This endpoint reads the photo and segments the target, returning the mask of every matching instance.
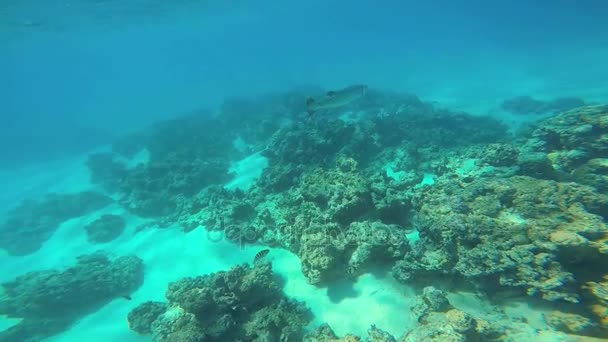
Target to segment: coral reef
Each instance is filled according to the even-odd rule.
[[[109,191],[117,191],[120,195],[120,202],[125,208],[138,215],[149,217],[158,217],[171,216],[181,205],[208,185],[219,183],[227,180],[230,159],[241,156],[233,145],[234,134],[221,129],[221,122],[205,113],[200,113],[184,117],[157,123],[143,133],[139,133],[125,138],[114,145],[114,154],[124,158],[132,157],[137,151],[145,148],[149,153],[149,160],[129,168],[120,165],[119,158],[105,154],[95,154],[90,157],[88,163],[92,173],[92,179],[102,185]]]
[[[63,194],[50,194],[41,200],[24,200],[20,205],[9,212],[6,219],[0,227],[0,247],[6,250],[9,254],[19,256],[33,253],[39,249],[45,241],[49,239],[62,222],[81,216],[104,207],[112,203],[112,199],[100,193],[89,191],[84,192]]]
[[[452,309],[446,312],[437,312],[431,311],[421,318],[420,323],[413,329],[407,332],[399,341],[404,342],[458,341],[487,341],[498,340],[494,336],[502,334],[494,329],[496,328],[489,325],[487,322],[473,318],[470,314],[456,309]]]
[[[546,104],[544,101],[538,100],[533,98],[529,96],[519,96],[504,100],[501,105],[501,108],[507,111],[512,113],[521,115],[540,114],[544,112]]]
[[[579,98],[573,97],[561,97],[546,101],[535,99],[529,96],[518,96],[506,100],[501,104],[501,108],[516,115],[540,115],[550,113],[554,114],[584,106],[585,102]]]
[[[441,179],[434,187],[419,192],[413,201],[416,214],[415,222],[423,243],[395,267],[394,274],[399,279],[412,281],[430,274],[439,274],[459,276],[494,289],[498,286],[521,287],[530,295],[538,295],[547,300],[579,301],[577,276],[580,266],[599,265],[606,261],[607,249],[605,235],[608,230],[602,218],[608,208],[608,197],[586,186],[572,183],[559,183],[519,176],[509,178],[487,179],[476,179],[467,183],[448,178]]]
[[[108,242],[118,237],[123,231],[126,225],[125,220],[121,216],[115,215],[104,215],[84,226],[89,241],[95,243],[103,243]]]
[[[561,312],[562,311],[553,311],[544,316],[546,322],[556,330],[578,335],[587,335],[593,330],[597,328],[592,321],[588,318],[577,314]]]
[[[116,188],[121,195],[121,204],[136,214],[175,221],[184,216],[201,190],[225,181],[229,161],[243,157],[256,150],[262,149],[262,155],[268,158],[269,167],[265,168],[255,190],[263,194],[272,194],[298,186],[302,174],[316,168],[333,166],[338,159],[350,161],[365,167],[386,147],[392,145],[383,139],[394,140],[391,135],[399,136],[394,145],[408,141],[413,152],[420,146],[452,147],[484,142],[492,142],[505,138],[506,128],[496,120],[436,109],[413,96],[373,92],[353,110],[364,113],[373,120],[347,121],[330,117],[321,119],[319,125],[294,119],[303,108],[303,93],[292,92],[278,96],[272,96],[256,101],[233,99],[225,103],[219,116],[213,117],[203,113],[160,123],[143,132],[126,138],[114,144],[114,153],[127,157],[133,156],[136,151],[144,148],[150,152],[150,162],[125,170],[114,157],[106,154],[93,155],[89,161],[94,179],[105,185],[108,190]],[[339,170],[346,173],[345,165],[338,165]],[[380,115],[388,110],[392,115]]]
[[[139,333],[151,332],[155,341],[256,341],[267,340],[300,341],[304,333],[303,329],[311,319],[311,314],[302,303],[285,298],[274,277],[270,263],[258,263],[253,268],[246,265],[235,266],[230,270],[193,278],[186,278],[170,284],[166,294],[168,302],[165,311],[163,304],[147,302],[134,309],[129,315],[129,323],[132,329]]]
[[[206,186],[227,180],[228,162],[224,160],[207,160],[202,158],[190,159],[169,157],[161,161],[151,161],[146,165],[139,165],[131,170],[121,186],[121,191],[123,195],[120,200],[121,205],[135,214],[146,217],[157,217],[168,216],[177,211],[184,202]]]
[[[0,333],[0,341],[23,341],[36,340],[56,334],[69,328],[75,321],[88,314],[97,310],[115,298],[127,295],[138,288],[143,283],[144,269],[141,259],[134,256],[126,256],[110,260],[101,253],[79,256],[76,265],[61,271],[57,270],[37,271],[24,274],[11,281],[2,284],[3,295],[0,299],[0,314],[23,319],[20,323]]]
[[[478,117],[437,107],[409,94],[389,93],[372,89],[364,98],[341,109],[303,120],[305,97],[321,90],[301,90],[254,100],[229,99],[215,116],[205,112],[163,122],[114,144],[112,153],[92,155],[88,164],[94,181],[120,197],[119,203],[137,215],[154,218],[161,227],[177,224],[186,232],[195,229],[222,230],[227,238],[238,244],[259,243],[288,249],[300,257],[303,273],[311,284],[322,285],[337,279],[354,278],[378,266],[393,267],[393,276],[403,282],[424,287],[438,279],[474,285],[478,290],[507,296],[525,294],[543,299],[560,312],[545,317],[557,330],[572,334],[601,335],[596,328],[607,322],[602,265],[608,264],[608,156],[608,106],[587,106],[577,98],[557,98],[546,102],[523,96],[505,101],[502,109],[521,115],[552,114],[511,136],[504,124],[490,117]],[[209,277],[185,279],[168,289],[166,311],[155,304],[132,315],[142,315],[141,323],[133,318],[133,329],[166,340],[267,339],[296,336],[301,322],[299,305],[264,294],[277,293],[269,283],[260,283],[259,303],[249,303],[243,292],[223,289],[232,281],[218,279],[246,277],[250,272],[267,272],[256,269],[241,268]],[[421,326],[401,340],[431,340],[435,335],[454,340],[490,340],[497,328],[452,307],[430,302],[421,307]],[[226,188],[230,164],[258,152],[268,160],[257,181],[246,190]],[[148,162],[128,167],[120,159],[131,158],[143,148],[151,154]],[[308,336],[308,340],[339,340],[327,326]],[[589,311],[563,309],[559,305],[576,305]],[[378,331],[368,338],[392,340]],[[207,290],[217,280],[218,295]],[[278,331],[279,324],[296,330]],[[257,327],[268,327],[268,337]],[[407,241],[411,233],[420,240]],[[342,339],[357,340],[353,335]]]
[[[416,314],[418,324],[404,335],[400,340],[404,342],[409,341],[478,341],[494,340],[503,333],[501,325],[491,323],[483,320],[474,318],[469,314],[453,307],[448,300],[446,293],[433,287],[425,287],[422,294],[416,297],[416,301],[411,309]]]
[[[91,173],[91,183],[98,184],[104,186],[102,187],[110,192],[114,192],[119,190],[124,177],[126,177],[128,173],[126,165],[123,162],[119,161],[115,154],[106,152],[101,152],[90,155],[86,163]]]
[[[602,327],[608,330],[608,275],[605,275],[602,281],[597,282],[591,281],[587,283],[584,287],[589,293],[592,298],[592,303],[590,306],[591,311],[597,316]]]
[[[341,338],[339,338],[328,324],[323,324],[314,330],[305,335],[302,341],[305,342],[357,342],[362,341],[360,337],[350,334],[348,334]],[[396,342],[396,339],[388,333],[378,328],[373,324],[368,330],[368,336],[366,341],[373,342]]]
[[[579,315],[560,312],[551,312],[544,318],[548,323],[565,332],[551,330],[546,328],[541,330],[532,328],[524,317],[509,316],[500,308],[493,306],[478,311],[473,309],[472,313],[466,312],[453,306],[448,299],[446,292],[433,287],[425,287],[420,295],[416,296],[415,301],[410,310],[415,313],[416,321],[414,325],[405,330],[401,336],[397,338],[373,325],[368,328],[366,338],[348,334],[340,339],[328,324],[322,324],[314,330],[305,335],[303,341],[308,342],[366,341],[375,342],[397,342],[469,341],[473,342],[484,341],[540,340],[555,341],[601,341],[601,338],[583,335],[578,333],[590,333],[594,328],[594,324],[587,319]]]
[[[166,303],[160,302],[147,301],[139,305],[128,314],[127,319],[129,324],[129,328],[139,334],[144,335],[152,333],[151,327],[153,322],[166,312],[168,308]]]
[[[355,276],[363,273],[373,264],[390,263],[403,257],[409,248],[404,227],[398,224],[405,224],[409,207],[405,192],[408,181],[390,183],[381,178],[372,185],[356,169],[356,162],[351,158],[340,157],[335,168],[324,170],[316,167],[304,173],[296,186],[280,194],[264,195],[257,187],[245,194],[232,193],[217,187],[211,187],[200,193],[187,214],[180,215],[184,220],[179,222],[187,228],[202,224],[209,230],[223,229],[228,238],[238,243],[260,242],[289,249],[301,258],[304,273],[313,284],[345,276]]]
[[[372,210],[372,205],[370,184],[361,176],[355,173],[335,171],[326,171],[319,168],[305,174],[302,178],[301,183],[297,190],[303,201],[311,202],[323,210],[328,215],[328,219],[339,224],[346,225],[354,221],[358,216]]]
[[[608,151],[608,106],[585,106],[556,116],[539,123],[537,128],[533,131],[527,145],[531,151],[544,153],[549,161],[555,174],[560,175],[564,181],[573,181],[595,187],[601,191],[608,190],[608,162],[606,158]],[[553,174],[545,174],[545,177],[551,177]]]
[[[282,128],[271,137],[268,147],[263,151],[263,155],[269,159],[269,167],[264,172],[260,181],[262,188],[272,192],[285,190],[294,185],[300,175],[307,169],[331,165],[341,150],[350,143],[358,139],[365,139],[364,134],[357,137],[358,133],[354,124],[336,120],[326,121],[323,126],[307,126]]]

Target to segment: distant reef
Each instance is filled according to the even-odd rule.
[[[41,248],[43,243],[50,238],[62,223],[70,219],[82,216],[107,206],[113,202],[111,198],[101,193],[90,191],[60,194],[58,193],[49,194],[41,199],[26,199],[18,206],[7,213],[6,218],[0,226],[0,248],[5,249],[10,255],[21,256],[31,254]]]
[[[504,110],[516,115],[537,115],[554,114],[570,110],[584,106],[585,102],[581,99],[576,97],[559,97],[548,101],[540,100],[527,96],[517,96],[503,101],[501,107]]]
[[[79,256],[75,265],[63,270],[49,270],[29,272],[1,285],[2,293],[0,297],[0,315],[22,319],[20,323],[0,333],[0,341],[7,342],[38,341],[66,330],[75,322],[86,315],[96,311],[111,301],[128,295],[140,287],[143,282],[144,268],[142,260],[134,256],[124,256],[112,260],[100,253]]]

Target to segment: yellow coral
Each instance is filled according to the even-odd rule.
[[[560,157],[560,153],[558,152],[552,152],[547,154],[547,157],[549,160],[553,165],[558,164],[558,161]]]
[[[597,303],[591,305],[591,309],[593,313],[597,316],[602,326],[608,328],[608,275],[605,275],[602,282],[589,282],[583,287],[586,289],[597,299]]]
[[[603,254],[608,254],[608,233],[605,233],[603,237],[594,242],[594,246],[596,246],[599,252]]]
[[[574,110],[580,112],[580,117],[581,121],[590,124],[597,125],[603,128],[608,127],[608,112],[606,112],[606,106],[602,105],[592,105],[584,107]]]
[[[559,311],[555,310],[545,315],[545,321],[558,330],[570,333],[581,333],[592,325],[592,322],[587,318],[583,316],[576,314]]]
[[[588,245],[589,241],[582,236],[574,232],[560,230],[553,232],[550,236],[550,240],[557,245],[562,246],[576,247]]]
[[[601,305],[597,304],[591,306],[592,312],[596,315],[598,316],[600,323],[603,327],[608,328],[608,306]]]

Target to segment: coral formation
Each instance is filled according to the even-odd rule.
[[[504,124],[490,117],[479,117],[436,107],[410,94],[387,93],[371,89],[361,101],[307,120],[298,117],[305,111],[305,96],[323,92],[317,89],[266,97],[256,101],[232,99],[225,103],[216,117],[202,113],[163,122],[114,144],[112,153],[93,155],[89,161],[93,180],[118,195],[120,204],[137,215],[154,218],[162,228],[176,224],[186,231],[195,229],[222,230],[227,238],[238,244],[260,243],[287,249],[299,256],[304,274],[311,284],[322,285],[337,279],[354,278],[379,266],[392,267],[395,279],[422,287],[439,278],[473,285],[482,292],[537,296],[553,305],[575,303],[590,310],[548,315],[546,320],[564,332],[600,336],[596,325],[607,321],[602,265],[608,264],[608,156],[608,106],[586,106],[577,98],[559,98],[547,102],[521,96],[504,102],[503,109],[519,114],[552,114],[511,136]],[[161,314],[152,313],[133,326],[135,331],[150,332],[160,340],[187,340],[227,338],[265,338],[257,326],[273,326],[271,336],[295,336],[299,323],[282,323],[296,330],[277,331],[278,322],[301,322],[296,304],[263,296],[277,289],[258,294],[261,303],[241,304],[242,294],[231,289],[221,300],[208,290],[210,280],[226,276],[186,279],[169,288],[167,310]],[[433,333],[457,340],[492,340],[490,324],[449,306],[426,303],[421,325],[401,340],[432,339]],[[230,164],[258,152],[268,162],[257,181],[246,190],[226,188]],[[120,158],[130,158],[143,149],[150,151],[149,161],[129,168]],[[305,338],[323,340],[338,340],[328,326]],[[238,278],[258,269],[239,268],[228,273]],[[247,308],[248,313],[235,312],[229,304]],[[203,317],[200,310],[209,310],[213,302],[215,312]],[[175,295],[178,288],[198,290]],[[382,341],[382,333],[369,334]],[[286,316],[275,313],[279,306]],[[272,303],[264,311],[262,302]]]
[[[578,335],[585,335],[589,334],[591,329],[592,330],[595,328],[593,323],[590,319],[580,315],[571,313],[567,313],[559,311],[553,311],[545,315],[546,322],[556,330]]]
[[[538,100],[528,96],[518,96],[506,100],[501,104],[502,109],[517,115],[540,115],[550,113],[554,114],[584,106],[585,102],[579,98],[573,97],[560,97],[547,101]]]
[[[24,200],[20,205],[9,212],[5,221],[0,227],[0,247],[12,255],[20,256],[33,253],[39,249],[46,240],[50,238],[60,224],[72,218],[82,216],[111,204],[112,199],[100,193],[89,191],[64,194],[48,194],[43,200]]]
[[[20,323],[0,333],[0,341],[25,341],[34,340],[53,335],[69,328],[75,321],[88,314],[97,310],[115,298],[127,295],[138,288],[143,283],[144,267],[141,259],[134,256],[125,256],[111,260],[101,254],[97,253],[79,257],[75,265],[64,270],[51,270],[31,272],[20,276],[11,281],[2,284],[3,295],[0,299],[0,314],[23,319]]]
[[[144,335],[152,333],[151,328],[154,321],[158,319],[160,315],[164,314],[168,309],[166,303],[160,302],[147,301],[139,305],[128,314],[127,319],[129,324],[129,328],[139,334]]]
[[[103,243],[111,241],[120,235],[123,231],[126,225],[125,220],[121,216],[115,215],[103,215],[94,221],[88,224],[84,227],[87,233],[88,241],[95,243]]]
[[[592,303],[590,306],[591,311],[597,316],[602,327],[608,330],[608,275],[605,275],[602,281],[597,282],[591,281],[587,283],[584,287],[590,294],[592,297]]]
[[[95,184],[101,184],[107,191],[114,192],[118,190],[123,179],[127,174],[127,168],[125,164],[117,159],[115,154],[106,152],[101,152],[90,155],[86,164],[90,171],[91,175],[91,182]]]
[[[150,217],[161,217],[170,215],[181,206],[185,199],[192,197],[206,186],[227,180],[230,157],[240,156],[233,146],[231,136],[223,134],[218,120],[202,114],[160,122],[156,124],[143,134],[136,134],[125,138],[114,145],[114,154],[124,158],[132,157],[135,152],[144,148],[149,152],[149,160],[129,168],[122,164],[116,156],[105,154],[95,154],[90,157],[88,163],[92,173],[92,180],[98,182],[109,191],[117,191],[120,195],[120,202],[125,208],[138,215]]]
[[[370,184],[364,178],[357,174],[349,172],[327,171],[320,169],[316,169],[305,174],[302,178],[301,184],[298,188],[298,192],[303,201],[311,202],[323,210],[328,215],[328,219],[339,224],[349,224],[360,215],[369,211],[372,205]]]
[[[560,183],[520,176],[504,179],[476,179],[468,183],[460,183],[451,179],[442,179],[432,188],[419,192],[413,202],[416,213],[415,221],[423,244],[395,267],[395,276],[405,281],[412,281],[429,273],[461,276],[476,283],[491,287],[504,286],[522,287],[529,295],[538,295],[547,300],[579,301],[578,286],[574,273],[583,265],[600,264],[606,260],[606,242],[603,237],[608,230],[601,215],[608,209],[608,197],[586,186],[572,183]]]
[[[193,278],[186,278],[170,284],[166,294],[168,302],[165,311],[163,304],[147,302],[134,309],[129,315],[129,321],[131,328],[139,333],[151,332],[155,341],[257,341],[266,340],[299,341],[303,335],[303,329],[311,319],[311,315],[304,304],[284,297],[274,278],[270,263],[258,263],[253,268],[246,265],[235,266],[230,270]]]
[[[401,337],[400,342],[437,341],[500,341],[509,340],[509,335],[517,333],[518,327],[511,319],[499,311],[486,316],[487,320],[453,307],[449,301],[446,293],[433,287],[424,287],[422,294],[416,297],[416,301],[411,309],[416,315],[418,323]]]
[[[537,128],[532,132],[528,145],[531,151],[544,153],[552,166],[552,170],[559,175],[566,181],[573,181],[595,187],[601,191],[607,190],[608,179],[607,181],[608,164],[606,158],[608,151],[608,106],[585,106],[550,118],[538,124]],[[551,177],[547,173],[545,177]]]
[[[341,338],[339,338],[328,324],[322,324],[314,330],[305,335],[302,341],[305,342],[357,342],[362,341],[360,337],[350,334],[348,334]],[[368,335],[366,341],[373,342],[396,342],[396,339],[388,333],[378,328],[373,324],[367,331]]]

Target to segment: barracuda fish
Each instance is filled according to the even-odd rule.
[[[316,100],[310,97],[306,100],[307,109],[309,116],[312,116],[316,111],[341,107],[351,103],[356,100],[364,96],[368,88],[366,85],[354,85],[340,90],[330,91],[327,92],[324,98]]]

